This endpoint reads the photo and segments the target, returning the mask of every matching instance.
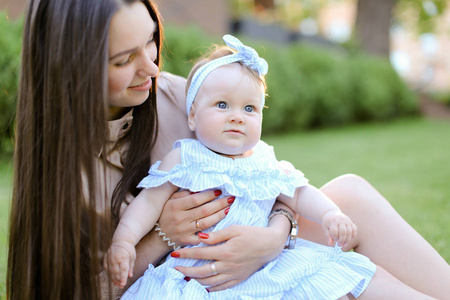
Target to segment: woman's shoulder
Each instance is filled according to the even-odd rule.
[[[163,158],[165,154],[169,152],[173,144],[177,139],[194,137],[194,135],[187,125],[186,102],[186,96],[184,91],[186,83],[186,79],[182,77],[165,72],[160,72],[158,79],[157,104],[158,118],[159,122],[158,131],[158,138],[155,146],[152,151],[152,163]]]
[[[160,98],[161,94],[168,98],[171,102],[185,105],[185,99],[186,95],[185,94],[186,80],[184,77],[176,75],[166,72],[161,72],[158,77],[158,95]]]

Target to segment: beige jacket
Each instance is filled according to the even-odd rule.
[[[152,163],[162,159],[172,148],[173,143],[178,139],[185,138],[194,138],[193,133],[188,129],[185,102],[185,86],[186,82],[185,78],[164,72],[161,72],[158,78],[157,105],[158,113],[159,127],[157,141],[155,146],[151,153]],[[118,145],[117,141],[129,131],[132,125],[133,117],[131,111],[120,119],[109,122],[109,136],[107,145],[101,152],[97,161],[98,169],[99,188],[96,199],[107,199],[106,203],[102,201],[97,201],[97,209],[99,213],[103,214],[109,210],[109,205],[114,189],[122,176],[124,158],[127,156],[128,144]],[[103,297],[108,300],[108,284],[104,271],[100,275]],[[107,164],[103,171],[102,155],[106,158]],[[129,194],[127,197],[128,202],[133,201],[133,196]],[[112,295],[119,296],[119,291],[115,290]],[[122,208],[122,213],[126,206],[125,202]]]
[[[177,139],[184,138],[191,138],[195,135],[188,129],[185,102],[185,88],[186,80],[182,77],[165,72],[161,72],[158,78],[157,107],[158,111],[159,127],[157,141],[155,146],[151,153],[152,164],[161,159],[172,149],[172,145]],[[124,159],[127,155],[128,145],[117,145],[118,140],[122,137],[130,130],[133,120],[132,112],[131,111],[120,119],[109,122],[109,135],[106,147],[101,152],[97,161],[98,167],[99,188],[96,199],[111,199],[114,189],[122,176]],[[105,212],[110,200],[105,203],[97,203],[97,208],[99,212]],[[106,158],[107,163],[105,172],[103,171],[102,156]],[[126,197],[129,202],[133,200],[132,194]]]

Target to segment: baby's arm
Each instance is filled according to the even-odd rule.
[[[309,184],[305,186],[297,188],[293,199],[284,195],[279,195],[278,200],[284,203],[294,210],[297,213],[306,218],[321,224],[324,231],[328,239],[328,244],[332,245],[334,241],[338,242],[338,246],[342,246],[348,244],[351,239],[356,237],[357,230],[356,225],[352,222],[350,218],[343,214],[337,205],[323,193],[318,189]]]
[[[165,203],[178,188],[169,182],[154,188],[143,189],[135,199],[130,204],[125,211],[115,231],[112,239],[112,243],[104,258],[104,266],[108,271],[114,284],[122,289],[125,285],[127,280],[127,276],[132,277],[132,272],[136,255],[135,246],[152,228],[158,219]],[[180,161],[179,149],[175,149],[167,155],[161,163],[158,169],[168,171]]]

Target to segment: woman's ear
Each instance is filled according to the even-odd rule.
[[[193,104],[192,106],[188,116],[188,124],[189,128],[191,131],[195,131],[196,124],[195,119],[195,108]]]

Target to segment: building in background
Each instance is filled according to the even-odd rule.
[[[350,40],[356,17],[356,0],[340,0],[328,1],[328,5],[324,6],[319,5],[320,1],[270,0],[216,0],[212,1],[204,0],[155,0],[159,7],[163,18],[163,22],[184,26],[194,24],[212,35],[221,35],[231,32],[240,32],[255,38],[266,39],[279,43],[288,43],[302,41],[317,43],[326,47],[331,47]],[[414,87],[428,91],[450,91],[450,56],[446,54],[450,48],[450,5],[439,19],[436,29],[433,33],[416,34],[413,27],[397,23],[392,26],[390,35],[391,39],[390,59],[393,66],[402,77]],[[27,0],[0,0],[0,9],[7,9],[11,18],[19,16],[26,4]]]
[[[216,0],[212,1],[204,0],[154,0],[157,4],[163,18],[163,23],[170,23],[182,26],[193,24],[199,26],[209,34],[218,35],[222,35],[230,30],[231,10],[232,1],[224,0]]]

